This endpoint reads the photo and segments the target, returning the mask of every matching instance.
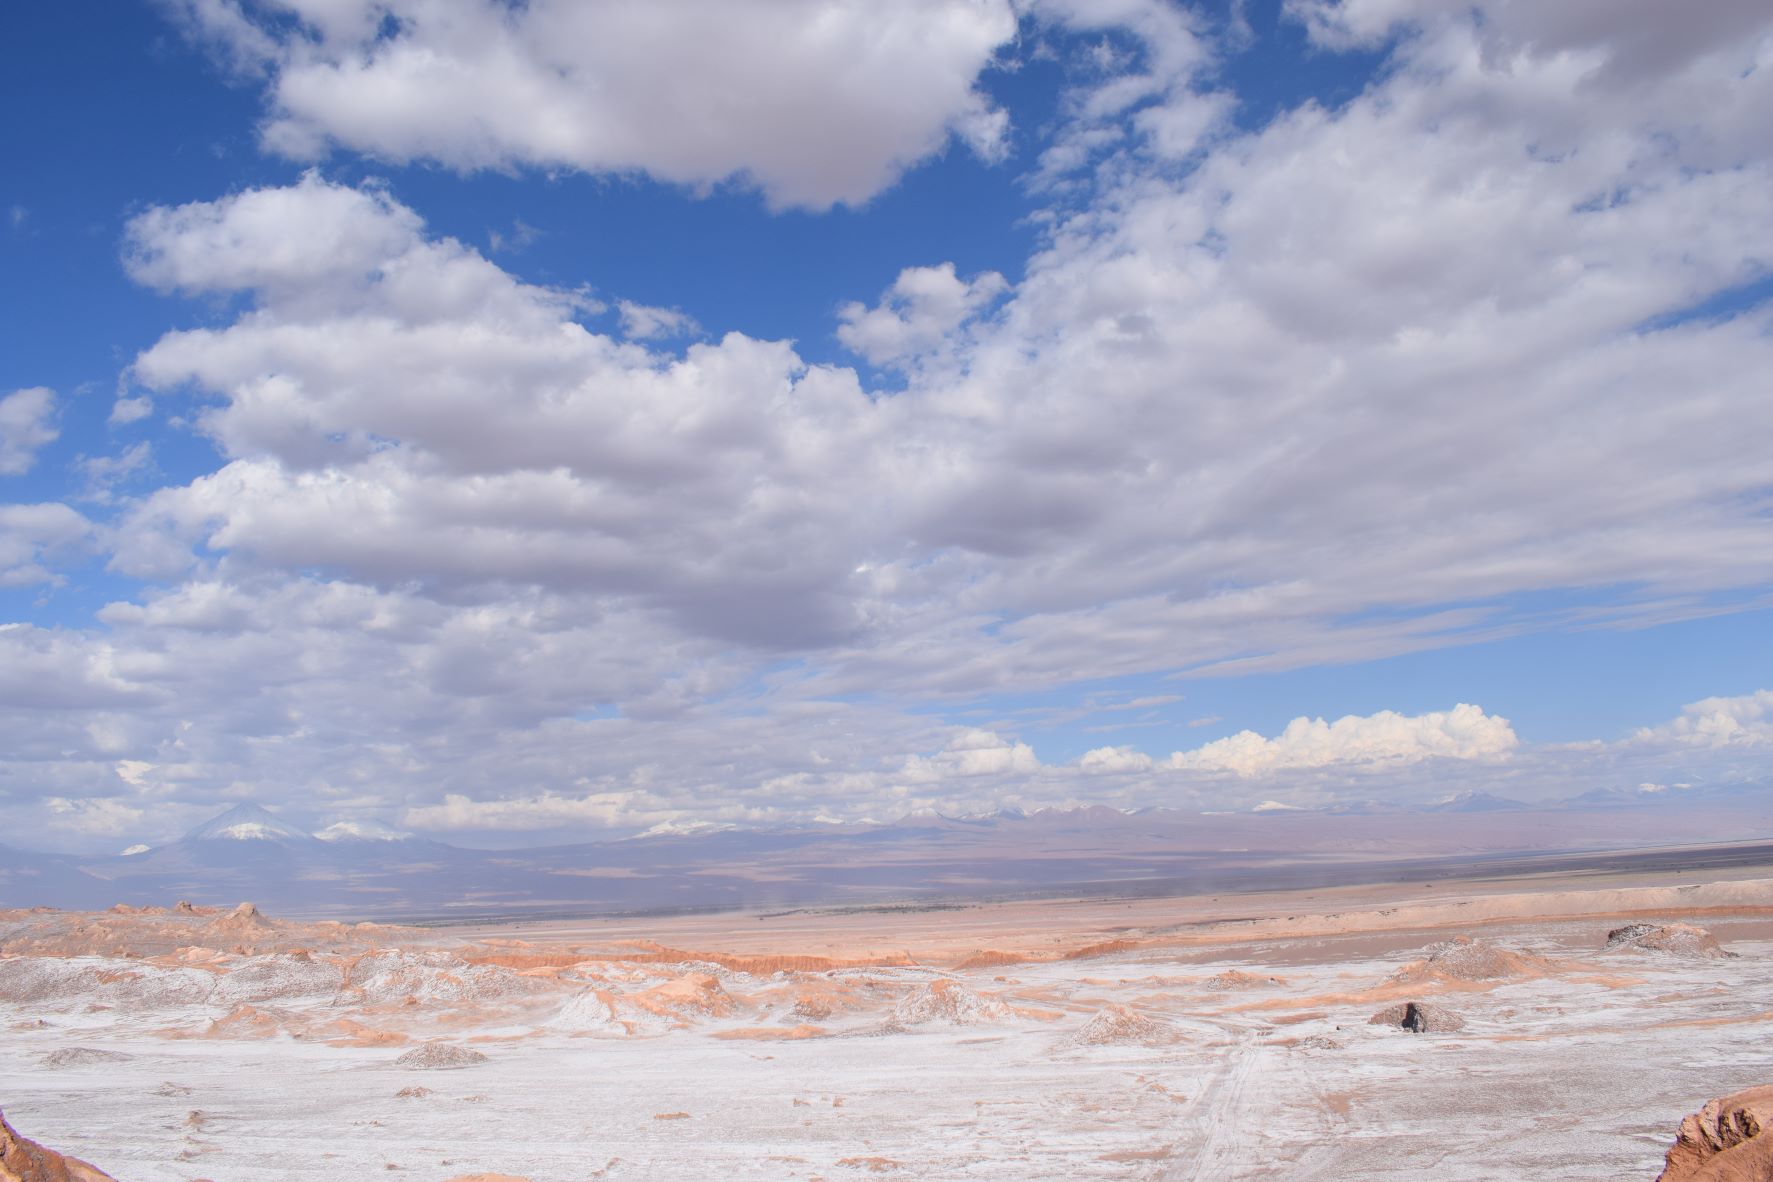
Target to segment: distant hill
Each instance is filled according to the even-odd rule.
[[[1427,807],[1424,811],[1443,813],[1459,813],[1513,811],[1525,810],[1534,807],[1523,802],[1479,791],[1463,792]]]
[[[1660,798],[1533,806],[1485,793],[1463,793],[1422,810],[1380,803],[1213,814],[1159,808],[1132,812],[1101,806],[962,816],[920,812],[891,823],[806,824],[759,830],[677,823],[626,839],[522,849],[474,850],[408,834],[374,820],[355,820],[312,834],[257,805],[237,805],[173,842],[117,855],[78,856],[0,850],[0,906],[108,907],[113,904],[233,904],[247,899],[284,914],[367,918],[465,918],[557,912],[598,913],[741,907],[783,908],[985,898],[1180,893],[1431,879],[1455,866],[1498,865],[1582,851],[1773,837],[1773,799],[1762,789],[1683,793],[1681,809]]]

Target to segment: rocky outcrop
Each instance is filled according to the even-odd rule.
[[[1285,980],[1279,977],[1254,975],[1234,968],[1208,978],[1202,982],[1202,988],[1217,992],[1228,992],[1259,988],[1285,986]]]
[[[1773,1136],[1763,1135],[1773,1124],[1773,1086],[1761,1086],[1707,1102],[1698,1113],[1686,1117],[1681,1123],[1675,1145],[1667,1152],[1665,1167],[1656,1182],[1767,1182],[1773,1178]]]
[[[983,996],[952,980],[937,979],[919,988],[896,1006],[892,1014],[892,1021],[898,1025],[907,1026],[929,1023],[968,1025],[998,1021],[1009,1016],[1009,1009],[1001,1001]]]
[[[116,1182],[111,1176],[80,1160],[66,1157],[16,1133],[0,1113],[0,1182]]]
[[[691,972],[630,996],[626,1000],[629,1005],[647,1013],[672,1020],[679,1025],[687,1025],[708,1018],[729,1016],[737,1005],[714,975],[701,972]]]
[[[1662,925],[1635,923],[1608,932],[1605,950],[1630,950],[1656,952],[1687,959],[1721,959],[1732,955],[1724,950],[1712,933],[1705,928],[1681,923]]]
[[[430,1042],[406,1052],[396,1058],[395,1064],[400,1067],[420,1069],[459,1069],[486,1062],[487,1056],[475,1050],[441,1042]]]
[[[77,1046],[58,1049],[51,1052],[41,1060],[43,1066],[54,1068],[69,1068],[102,1066],[127,1061],[133,1057],[129,1054],[101,1049]]]
[[[1463,1029],[1466,1023],[1458,1014],[1439,1006],[1409,1000],[1386,1008],[1369,1018],[1369,1024],[1394,1027],[1414,1033],[1450,1033]]]
[[[1112,1045],[1135,1045],[1158,1046],[1176,1041],[1178,1036],[1174,1028],[1165,1023],[1145,1016],[1125,1005],[1109,1004],[1102,1009],[1087,1023],[1072,1035],[1071,1042],[1081,1046]]]
[[[1492,943],[1462,936],[1424,949],[1425,957],[1407,965],[1394,975],[1394,980],[1405,981],[1441,980],[1464,981],[1488,981],[1539,976],[1551,971],[1557,966],[1545,958],[1500,947]]]

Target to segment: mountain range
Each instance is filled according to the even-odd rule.
[[[0,906],[84,908],[173,903],[228,904],[248,899],[287,914],[367,918],[472,918],[548,912],[601,913],[713,908],[851,905],[1090,893],[1179,893],[1406,880],[1555,857],[1588,857],[1605,851],[1773,838],[1773,801],[1761,786],[1672,793],[1600,792],[1546,807],[1470,792],[1413,810],[1369,802],[1317,810],[1270,808],[1242,814],[1205,814],[1157,808],[1128,813],[1104,805],[958,817],[922,810],[889,823],[815,824],[768,829],[669,824],[627,839],[490,851],[446,844],[371,821],[344,821],[313,834],[258,805],[239,804],[168,844],[99,857],[41,853],[0,846]]]

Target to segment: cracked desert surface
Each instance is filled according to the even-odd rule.
[[[130,1182],[395,1177],[434,1182],[489,1172],[539,1182],[653,1179],[1613,1179],[1655,1178],[1679,1120],[1705,1099],[1773,1080],[1773,877],[1656,875],[1195,897],[754,913],[419,928],[292,921],[241,910],[0,911],[0,1107],[20,1130]]]

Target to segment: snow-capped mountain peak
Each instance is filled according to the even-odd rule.
[[[227,840],[238,841],[265,841],[274,842],[311,840],[310,835],[295,826],[285,822],[258,805],[248,803],[235,806],[186,834],[186,840],[205,841]]]

